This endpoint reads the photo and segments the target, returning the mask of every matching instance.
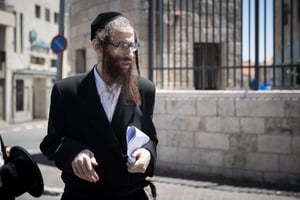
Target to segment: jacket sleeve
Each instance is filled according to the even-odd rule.
[[[62,92],[61,91],[56,84],[52,88],[50,107],[47,134],[44,138],[40,145],[41,150],[48,160],[53,160],[59,169],[63,171],[73,172],[71,165],[72,161],[77,154],[84,149],[87,149],[87,147],[76,140],[75,140],[65,135],[65,109]]]
[[[154,175],[154,171],[157,155],[156,146],[157,148],[158,140],[156,130],[152,120],[153,116],[155,100],[155,86],[151,81],[144,79],[140,79],[140,89],[142,97],[142,102],[141,109],[143,113],[143,117],[142,130],[149,134],[150,140],[145,146],[144,148],[145,148],[150,151],[151,155],[151,160],[146,172],[147,176],[152,176]]]

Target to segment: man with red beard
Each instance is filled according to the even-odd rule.
[[[40,145],[41,150],[49,160],[54,160],[58,168],[62,170],[62,179],[66,185],[61,200],[115,200],[119,199],[126,200],[144,200],[148,199],[143,187],[151,186],[152,195],[155,196],[155,187],[150,181],[146,180],[146,176],[153,176],[156,158],[156,148],[158,141],[155,128],[152,121],[155,97],[155,85],[150,81],[134,74],[133,66],[136,66],[139,75],[138,50],[139,45],[135,31],[128,19],[118,12],[106,12],[98,15],[91,25],[91,42],[99,60],[91,71],[85,74],[67,78],[56,82],[52,90],[47,134]],[[133,127],[149,140],[135,149],[133,153],[128,156],[128,142],[126,136],[129,127]]]

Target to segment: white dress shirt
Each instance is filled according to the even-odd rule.
[[[112,120],[112,118],[117,104],[121,89],[121,86],[117,84],[112,84],[114,85],[109,86],[106,84],[98,73],[96,69],[96,67],[94,67],[94,71],[96,86],[98,94],[100,98],[101,103],[103,107],[107,117],[110,123]]]

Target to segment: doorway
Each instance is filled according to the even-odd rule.
[[[33,79],[33,119],[44,119],[47,117],[46,100],[46,79],[40,78],[37,78]]]

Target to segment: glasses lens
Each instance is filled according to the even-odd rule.
[[[138,49],[139,45],[140,44],[136,42],[134,43],[130,43],[120,42],[118,46],[119,49],[123,51],[127,51],[129,48],[134,52]]]
[[[136,42],[132,44],[134,45],[132,47],[133,51],[136,51],[138,49],[139,45],[139,44],[140,43]]]

